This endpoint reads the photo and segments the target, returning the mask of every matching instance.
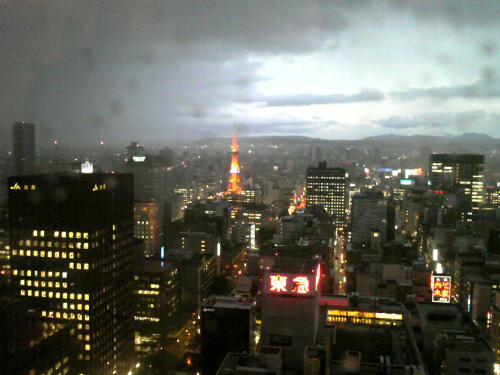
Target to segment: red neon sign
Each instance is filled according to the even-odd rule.
[[[307,277],[303,276],[298,276],[292,279],[294,285],[292,289],[292,292],[295,292],[299,294],[305,294],[309,293],[310,289],[309,288],[309,281]]]
[[[445,303],[450,303],[451,293],[451,276],[432,276],[432,302]]]
[[[270,278],[270,284],[271,286],[269,290],[271,291],[280,292],[287,292],[287,281],[288,277],[287,276],[279,275],[271,275]]]
[[[318,291],[319,284],[321,276],[321,266],[319,262],[316,268],[315,285],[315,291]]]
[[[292,295],[301,296],[311,296],[319,292],[319,284],[321,276],[320,271],[320,267],[317,266],[315,272],[310,274],[275,273],[267,274],[264,280],[264,290],[272,294]]]

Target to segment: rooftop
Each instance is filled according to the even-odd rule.
[[[215,308],[238,309],[244,309],[249,310],[254,304],[253,299],[248,298],[244,297],[222,296],[211,296],[203,303],[203,308]]]

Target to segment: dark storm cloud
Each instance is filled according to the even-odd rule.
[[[341,36],[347,34],[356,40],[356,28],[365,25],[367,20],[378,22],[375,10],[383,9],[388,18],[397,21],[404,12],[426,24],[431,20],[444,21],[453,25],[481,28],[493,26],[498,14],[498,2],[460,3],[451,7],[440,2],[292,1],[262,1],[240,0],[206,1],[176,0],[0,0],[0,124],[9,124],[18,119],[44,125],[39,135],[88,143],[106,137],[121,142],[136,137],[159,140],[195,136],[203,131],[224,133],[240,119],[226,115],[224,109],[238,103],[251,103],[266,94],[257,92],[255,84],[273,77],[263,77],[255,61],[277,56],[308,56],[329,46],[336,46],[334,54],[343,48]],[[268,98],[268,107],[290,105],[303,106],[315,104],[360,102],[382,100],[385,96],[376,88],[350,95],[334,90],[337,94],[323,97],[305,96]],[[310,125],[295,124],[291,115],[282,125],[276,123],[282,120],[272,119],[248,125],[265,133],[271,129],[287,130],[287,120],[292,132],[301,132]],[[480,53],[486,56],[495,56],[496,45],[490,41],[482,44]],[[7,140],[10,127],[0,126],[0,142]],[[424,95],[418,90],[412,94]]]
[[[327,104],[353,103],[358,102],[379,101],[384,99],[384,94],[378,90],[368,89],[352,95],[337,94],[323,95],[315,95],[307,94],[284,97],[280,97],[267,99],[263,99],[267,106],[275,107],[288,106],[303,106]]]
[[[430,2],[428,1],[418,1],[390,0],[389,3],[394,10],[405,10],[409,12],[417,19],[423,22],[445,21],[454,26],[461,28],[470,26],[481,27],[497,26],[500,13],[500,2],[496,1],[475,1],[471,2],[451,0],[443,0]]]
[[[405,117],[401,116],[394,116],[386,119],[374,120],[373,123],[385,128],[396,129],[407,129],[420,127],[433,128],[441,128],[445,127],[450,128],[454,127],[460,130],[467,131],[472,128],[478,131],[483,131],[490,127],[494,126],[500,122],[500,113],[491,113],[480,110],[476,111],[470,111],[454,113],[426,113],[418,115]]]
[[[421,98],[427,98],[448,99],[457,97],[468,98],[476,98],[480,99],[491,98],[496,98],[500,97],[500,80],[499,80],[493,78],[488,80],[483,80],[467,85],[447,86],[427,88],[428,89],[410,89],[406,91],[392,92],[390,95],[395,98],[405,100],[413,100]]]

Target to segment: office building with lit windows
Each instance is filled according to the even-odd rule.
[[[164,241],[164,232],[165,228],[164,217],[164,206],[161,202],[152,201],[150,202],[134,202],[134,237],[143,241],[144,245],[144,255],[148,257],[159,255],[160,249]]]
[[[333,216],[334,224],[339,228],[345,227],[347,219],[347,212],[348,206],[346,180],[347,174],[344,168],[328,168],[325,162],[320,162],[317,167],[311,167],[307,168],[306,187],[307,192],[306,197],[306,206],[309,207],[316,205],[322,206],[329,214]]]
[[[76,354],[76,374],[93,375],[109,375],[115,370],[122,373],[127,370],[133,355],[133,289],[132,264],[136,244],[133,237],[133,183],[131,174],[71,174],[61,173],[8,178],[11,278],[13,287],[21,300],[38,313],[43,322],[53,323],[73,322],[76,326],[76,337],[81,348]]]
[[[137,265],[134,272],[135,286],[135,297],[136,307],[134,312],[135,330],[135,335],[134,340],[136,353],[140,356],[147,355],[158,350],[165,341],[170,328],[176,324],[180,307],[180,273],[177,267],[172,263],[159,258],[147,258]]]
[[[430,173],[431,189],[436,192],[451,191],[463,195],[466,206],[461,218],[471,222],[474,213],[483,202],[484,196],[484,155],[470,154],[432,154],[430,157]]]
[[[36,312],[27,308],[22,302],[15,298],[2,297],[0,301],[0,362],[3,375],[72,375],[74,371],[73,357],[77,346],[74,339],[75,327],[74,322],[57,323],[42,322]]]

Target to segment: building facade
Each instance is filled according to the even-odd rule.
[[[87,375],[106,375],[115,370],[126,371],[133,358],[133,306],[132,299],[133,287],[132,268],[134,251],[133,226],[133,187],[132,176],[121,174],[49,174],[9,178],[10,249],[12,284],[18,296],[32,309],[36,310],[42,320],[51,323],[72,322],[76,324],[76,337],[82,348],[76,355],[76,373]]]
[[[306,206],[309,207],[316,205],[322,206],[329,214],[333,216],[335,225],[339,228],[343,228],[346,224],[347,220],[347,194],[346,179],[347,175],[345,169],[341,168],[328,168],[325,162],[320,162],[318,167],[310,167],[307,169],[306,186],[307,191],[306,198]]]

